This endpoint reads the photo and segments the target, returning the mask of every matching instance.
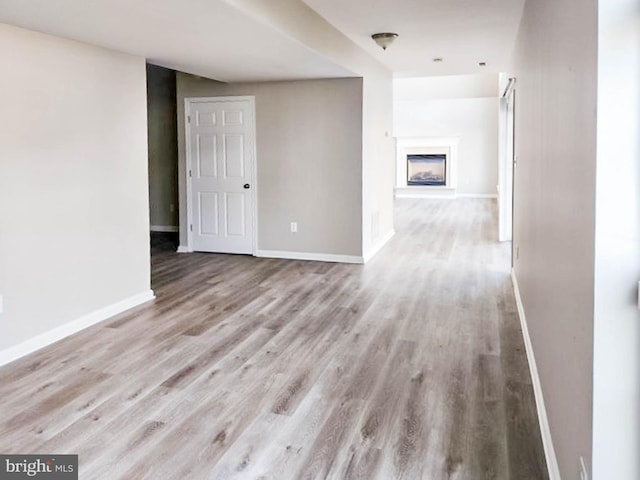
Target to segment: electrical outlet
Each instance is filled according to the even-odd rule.
[[[589,480],[587,469],[585,464],[584,459],[581,455],[579,458],[580,474],[580,480]]]
[[[516,249],[515,254],[515,258],[518,259],[519,259],[519,246],[517,246]]]
[[[3,313],[3,297],[4,296],[0,295],[0,314]]]
[[[291,222],[290,227],[291,234],[292,233],[297,233],[298,231],[298,226],[297,222]]]

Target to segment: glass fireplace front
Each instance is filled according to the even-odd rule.
[[[414,185],[446,186],[446,154],[411,154],[407,156],[407,185]]]

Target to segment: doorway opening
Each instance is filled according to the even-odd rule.
[[[499,196],[498,200],[499,212],[499,240],[503,242],[512,242],[513,236],[513,220],[514,182],[514,168],[516,163],[515,150],[515,104],[516,100],[515,83],[515,78],[510,78],[500,101],[500,134],[499,157]],[[512,265],[513,263],[513,244],[512,246]]]
[[[176,251],[179,243],[178,174],[177,106],[176,87],[176,71],[147,63],[147,105],[148,153],[149,211],[151,253],[166,250]]]

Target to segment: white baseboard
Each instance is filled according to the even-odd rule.
[[[499,195],[495,194],[460,194],[456,194],[457,199],[458,198],[482,198],[497,199]]]
[[[512,268],[511,275],[516,303],[520,320],[523,337],[534,391],[541,434],[548,470],[550,480],[561,480],[559,469],[551,435],[548,419],[544,402],[542,389],[531,341],[528,330],[526,318],[515,272]]]
[[[445,199],[468,198],[484,198],[497,199],[499,195],[495,194],[465,193],[457,193],[455,189],[447,187],[442,188],[434,187],[430,189],[424,187],[420,189],[420,187],[396,187],[395,192],[395,198],[432,198]]]
[[[152,290],[148,290],[83,316],[77,319],[62,325],[0,352],[0,366],[7,364],[24,356],[58,341],[77,332],[141,304],[154,299],[155,296]]]
[[[323,262],[342,263],[348,263],[363,264],[364,260],[363,257],[346,255],[310,253],[306,252],[283,251],[265,250],[257,250],[254,255],[255,257],[301,260],[319,261]],[[186,246],[180,245],[177,250],[177,253],[192,253],[193,251]]]
[[[432,187],[412,186],[410,187],[395,187],[394,192],[396,198],[456,198],[456,190],[452,187],[444,187],[436,186]]]
[[[172,233],[179,232],[179,227],[177,226],[170,226],[154,225],[150,225],[150,231],[155,232],[168,232]]]
[[[391,239],[395,235],[395,231],[392,229],[383,237],[372,246],[365,254],[363,258],[364,263],[366,263],[372,259]]]
[[[311,253],[303,252],[283,251],[261,250],[257,250],[255,254],[256,257],[302,260],[341,263],[347,263],[364,264],[364,259],[360,256],[356,256],[332,254]]]

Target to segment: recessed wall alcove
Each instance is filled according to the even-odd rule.
[[[397,163],[397,173],[395,193],[396,197],[428,197],[432,196],[445,197],[454,197],[456,193],[458,148],[459,139],[455,137],[400,137],[396,139]]]

